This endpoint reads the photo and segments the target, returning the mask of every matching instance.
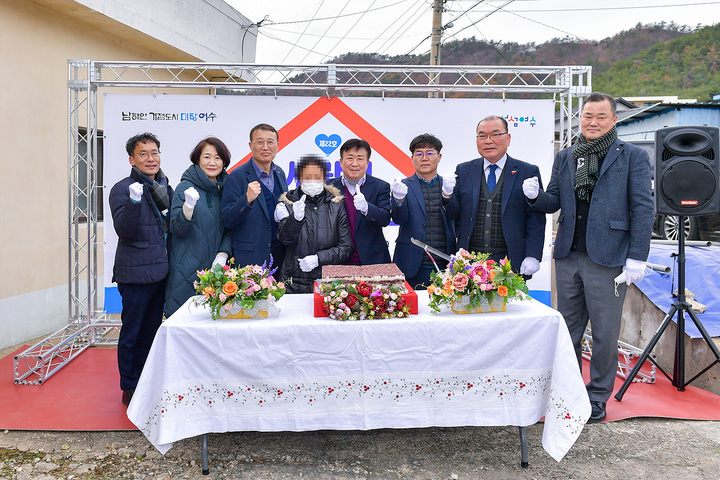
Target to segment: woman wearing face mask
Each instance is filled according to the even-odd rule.
[[[280,242],[286,246],[286,255],[280,270],[280,277],[285,282],[288,293],[312,293],[314,280],[320,278],[323,265],[343,264],[352,255],[353,247],[349,224],[343,197],[335,187],[324,184],[327,173],[327,164],[323,158],[309,155],[301,158],[296,166],[296,177],[300,187],[289,191],[282,195],[275,211],[275,218],[278,223],[278,235]]]
[[[189,298],[195,294],[193,283],[197,278],[197,270],[205,269],[218,264],[225,265],[231,249],[231,238],[220,222],[220,202],[223,184],[228,175],[226,169],[230,162],[231,155],[225,144],[215,137],[209,137],[198,143],[189,156],[192,163],[183,174],[172,203],[170,217],[170,231],[172,235],[172,247],[170,255],[170,268],[167,285],[165,314],[168,318]]]

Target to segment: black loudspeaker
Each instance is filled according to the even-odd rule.
[[[720,212],[720,163],[719,128],[709,126],[676,126],[656,130],[655,140],[655,196],[657,213],[670,215],[693,216],[716,214]]]

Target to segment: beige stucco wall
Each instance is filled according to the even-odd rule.
[[[24,0],[0,0],[0,53],[2,78],[0,92],[2,144],[5,149],[0,161],[3,181],[0,187],[0,334],[0,349],[55,330],[67,323],[68,237],[68,124],[67,59],[172,61],[198,61],[192,57],[141,33],[104,19],[99,24],[98,16],[91,11],[77,13],[83,7],[68,1],[47,2]]]

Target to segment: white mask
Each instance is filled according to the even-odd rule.
[[[323,191],[324,187],[324,182],[320,181],[304,181],[301,185],[301,189],[303,192],[311,197],[313,197],[319,194]]]

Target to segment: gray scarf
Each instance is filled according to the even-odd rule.
[[[160,168],[153,179],[141,172],[134,164],[131,168],[141,180],[146,185],[159,212],[163,223],[163,229],[166,234],[169,230],[169,226],[170,222],[169,211],[171,204],[168,189],[169,183],[164,173]]]
[[[615,125],[613,128],[599,138],[588,142],[583,135],[579,135],[577,143],[572,147],[572,154],[576,162],[575,191],[577,198],[589,202],[596,182],[598,178],[600,165],[601,161],[607,154],[611,145],[617,140],[617,131]]]

